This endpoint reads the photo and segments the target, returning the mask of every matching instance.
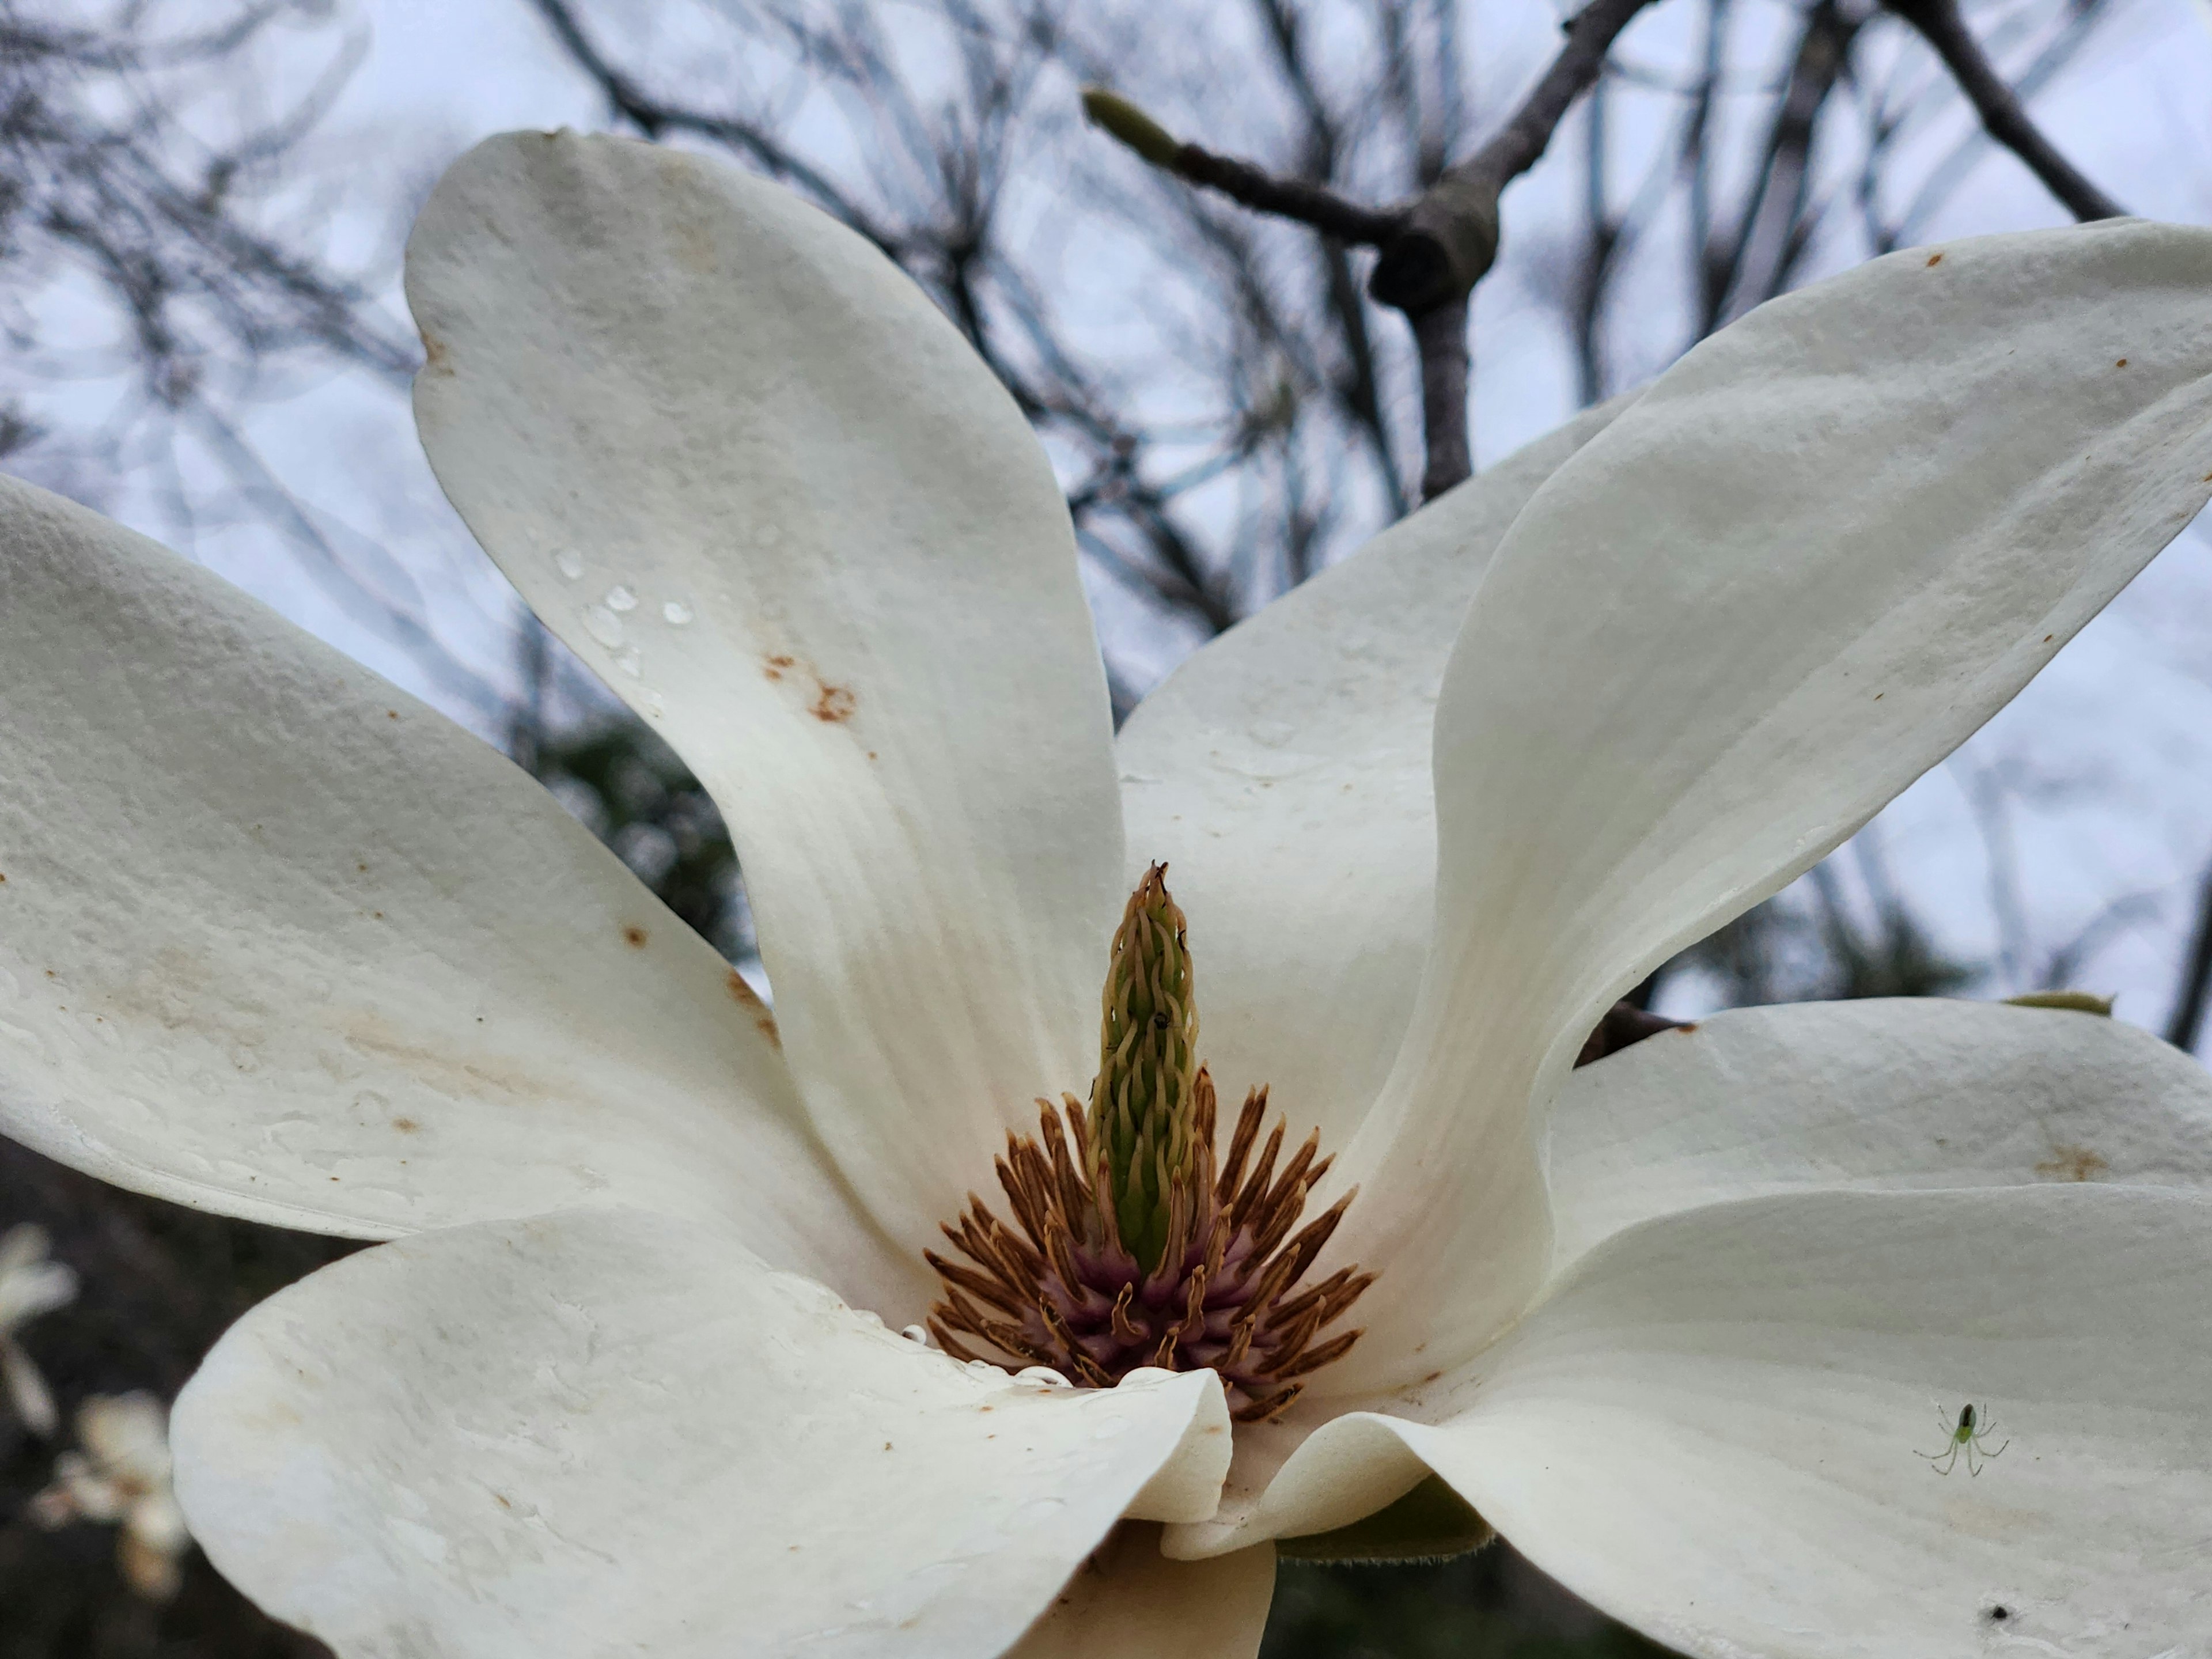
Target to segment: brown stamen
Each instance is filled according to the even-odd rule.
[[[924,1252],[946,1289],[927,1323],[940,1348],[955,1358],[1006,1365],[1048,1364],[1082,1385],[1109,1386],[1138,1366],[1216,1370],[1227,1389],[1235,1420],[1251,1424],[1279,1416],[1303,1393],[1304,1379],[1352,1349],[1359,1331],[1322,1336],[1375,1279],[1351,1266],[1299,1287],[1356,1195],[1346,1192],[1319,1216],[1305,1220],[1306,1199],[1330,1164],[1312,1136],[1285,1163],[1285,1126],[1279,1118],[1262,1141],[1268,1092],[1256,1088],[1247,1097],[1217,1168],[1210,1112],[1194,1114],[1191,1177],[1172,1188],[1167,1252],[1149,1274],[1121,1243],[1109,1206],[1102,1203],[1088,1170],[1082,1109],[1071,1097],[1058,1109],[1042,1100],[1038,1136],[1015,1139],[994,1164],[1013,1224],[1001,1221],[978,1194],[945,1235],[966,1261]],[[1210,1079],[1199,1097],[1212,1103]]]

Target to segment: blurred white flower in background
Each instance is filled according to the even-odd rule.
[[[15,1415],[40,1437],[52,1437],[58,1421],[51,1392],[34,1362],[16,1340],[15,1333],[34,1318],[73,1302],[78,1287],[75,1273],[65,1265],[46,1260],[50,1240],[42,1228],[25,1223],[0,1234],[0,1383]]]
[[[76,1421],[82,1451],[64,1452],[56,1462],[52,1483],[33,1499],[29,1512],[39,1525],[51,1529],[80,1522],[118,1525],[118,1565],[132,1591],[151,1601],[166,1601],[175,1595],[181,1583],[181,1560],[191,1540],[173,1492],[167,1407],[151,1393],[135,1391],[118,1396],[92,1395],[79,1407]]]

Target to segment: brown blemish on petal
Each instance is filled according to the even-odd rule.
[[[780,1049],[780,1032],[773,1014],[740,973],[733,969],[727,971],[726,986],[731,997],[752,1015],[757,1029],[775,1046]]]
[[[795,659],[787,654],[770,654],[764,659],[764,676],[771,681],[780,681],[783,676],[783,672],[794,665]]]
[[[2043,643],[2048,643],[2051,642],[2055,638],[2055,635],[2051,634],[2047,634],[2044,637]]]
[[[2114,367],[2123,368],[2128,366],[2129,359],[2124,357],[2117,360]]]
[[[1941,263],[1944,256],[1939,252],[1930,255],[1926,263],[1927,268],[1933,268]]]
[[[425,356],[424,370],[426,374],[441,377],[450,377],[454,372],[451,364],[448,347],[441,339],[426,331],[422,336]]]
[[[410,1134],[417,1132],[420,1127],[416,1121],[408,1117],[395,1117],[392,1121],[392,1127],[397,1131],[404,1134]]]
[[[2081,1182],[2087,1182],[2108,1171],[2110,1164],[2102,1155],[2086,1146],[2067,1144],[2053,1146],[2053,1158],[2037,1165],[2036,1172],[2045,1179]]]
[[[622,935],[626,944],[632,949],[642,949],[647,944],[648,935],[645,928],[634,925],[625,925],[622,930]]]
[[[849,689],[818,681],[819,695],[809,711],[817,720],[827,723],[841,723],[851,718],[856,705],[854,695]]]
[[[387,719],[396,721],[400,718],[398,710],[387,710]]]

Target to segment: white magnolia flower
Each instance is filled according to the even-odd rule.
[[[181,1583],[181,1559],[191,1541],[173,1490],[167,1410],[155,1395],[136,1391],[118,1396],[91,1396],[79,1407],[76,1421],[82,1452],[64,1452],[56,1462],[53,1482],[33,1498],[29,1511],[40,1525],[52,1528],[83,1521],[118,1526],[118,1564],[130,1588],[149,1601],[165,1601],[174,1595]]]
[[[50,1243],[44,1230],[33,1224],[19,1224],[0,1237],[0,1384],[20,1421],[42,1437],[52,1436],[58,1420],[52,1394],[37,1364],[17,1340],[15,1334],[35,1317],[69,1304],[76,1297],[77,1284],[74,1272],[64,1264],[46,1260]]]
[[[227,1575],[345,1656],[1250,1654],[1276,1552],[1420,1553],[1498,1528],[1581,1594],[1695,1654],[1978,1655],[1998,1625],[2069,1654],[2152,1655],[2211,1627],[2212,1091],[2194,1063],[2141,1034],[2081,1013],[1906,1002],[1729,1014],[1569,1074],[1582,1036],[1622,987],[1812,864],[2000,707],[2212,494],[2212,233],[2128,222],[1902,253],[1762,308],[1662,376],[1432,506],[1194,658],[1115,738],[1060,492],[1015,406],[924,296],[862,241],[775,188],[683,155],[611,140],[524,135],[487,143],[447,175],[415,232],[409,290],[427,343],[418,423],[446,490],[531,601],[696,768],[733,825],[777,998],[775,1017],[538,788],[485,748],[191,566],[50,495],[8,487],[0,635],[1,1109],[10,1133],[112,1181],[248,1218],[389,1240],[271,1297],[226,1335],[178,1404],[179,1490],[199,1539]],[[1115,915],[1158,859],[1189,919],[1185,957],[1164,892],[1139,895],[1109,979],[1107,1164],[1016,1151],[949,1288],[924,1261],[1047,1098],[1089,1084]],[[1259,1084],[1333,1156],[1237,1208],[1199,1189],[1200,1050],[1231,1090]],[[1304,1278],[1259,1294],[1251,1220],[1357,1189]],[[1097,1389],[1039,1386],[890,1334],[931,1316],[951,1341],[1070,1373],[1218,1362]],[[1314,1285],[1333,1309],[1368,1274],[1351,1351],[1305,1365],[1351,1326],[1283,1312]],[[1093,1282],[1139,1237],[1162,1273],[1116,1311]],[[1967,1403],[1996,1433],[1963,1472],[1931,1462]]]

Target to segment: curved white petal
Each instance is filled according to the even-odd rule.
[[[58,497],[0,478],[0,1129],[40,1151],[117,1184],[248,1219],[368,1237],[584,1202],[624,1202],[732,1218],[763,1254],[874,1301],[908,1285],[906,1263],[871,1237],[807,1134],[788,1076],[729,969],[539,787],[495,751],[198,568]]]
[[[1248,1659],[1258,1652],[1272,1599],[1275,1573],[1274,1551],[1270,1544],[1194,1563],[1164,1557],[1157,1528],[1133,1523],[1119,1528],[1064,1586],[1046,1613],[1010,1652],[1009,1659]]]
[[[1603,1246],[1492,1357],[1455,1422],[1405,1431],[1407,1443],[1533,1560],[1587,1599],[1685,1652],[1719,1659],[1973,1659],[1994,1650],[2143,1658],[2190,1652],[2212,1626],[2212,1205],[2195,1194],[2094,1186],[1973,1192],[1795,1195],[1718,1206],[1640,1226]],[[1929,1461],[1967,1402],[1992,1429],[1980,1474]]]
[[[415,390],[419,429],[441,483],[478,538],[550,625],[677,747],[714,794],[738,843],[789,1059],[814,1121],[874,1215],[916,1249],[988,1172],[1006,1127],[1033,1122],[1033,1097],[1084,1088],[1094,1070],[1097,989],[1120,899],[1121,830],[1107,699],[1060,490],[1012,400],[915,285],[862,240],[782,189],[701,157],[619,139],[521,133],[488,140],[453,167],[422,212],[409,248],[408,292],[430,356]]]
[[[2212,231],[2129,222],[1978,240],[1892,256],[1772,302],[1693,349],[1537,492],[1492,558],[1446,673],[1435,732],[1440,855],[1436,940],[1401,1060],[1339,1170],[1369,1191],[1339,1237],[1343,1255],[1385,1270],[1362,1304],[1370,1337],[1316,1386],[1353,1390],[1465,1358],[1527,1299],[1551,1257],[1533,1125],[1605,1003],[1656,963],[1804,870],[1992,714],[2198,510],[2212,490]]]
[[[1193,933],[1205,1056],[1225,1093],[1267,1081],[1299,1132],[1317,1125],[1332,1148],[1351,1132],[1387,1073],[1410,1014],[1433,919],[1435,853],[1431,733],[1437,688],[1468,604],[1498,540],[1538,485],[1633,400],[1627,396],[1588,412],[1406,519],[1195,653],[1133,712],[1118,738],[1127,848],[1137,866],[1161,859]]]
[[[1939,1188],[2093,1181],[2202,1189],[2212,1187],[2212,1077],[2199,1062],[2139,1029],[2089,1014],[1929,998],[1792,1005],[1732,1011],[1647,1041],[1571,1074],[1554,1103],[1548,1159],[1561,1267],[1615,1233],[1647,1219],[1720,1201],[1792,1190]]]
[[[173,1433],[179,1492],[195,1535],[220,1569],[270,1613],[319,1636],[346,1659],[438,1651],[486,1659],[617,1650],[647,1659],[760,1652],[991,1656],[1013,1644],[1157,1473],[1178,1455],[1220,1463],[1230,1430],[1218,1383],[1200,1373],[1105,1392],[1009,1386],[884,1330],[799,1277],[772,1273],[724,1236],[667,1218],[603,1209],[415,1236],[338,1262],[259,1305],[224,1337],[178,1401]]]

